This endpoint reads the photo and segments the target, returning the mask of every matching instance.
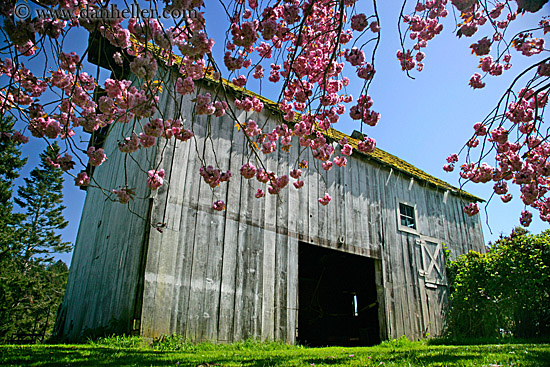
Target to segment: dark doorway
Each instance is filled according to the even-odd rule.
[[[299,243],[299,282],[298,286],[299,300],[298,325],[298,342],[303,345],[318,346],[338,345],[347,346],[363,346],[374,345],[380,343],[377,295],[376,289],[374,260],[369,258],[329,249],[304,243]]]

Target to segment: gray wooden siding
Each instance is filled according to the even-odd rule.
[[[87,335],[98,335],[115,332],[130,332],[133,326],[135,307],[139,302],[136,298],[138,288],[141,253],[148,229],[148,214],[150,203],[149,197],[150,191],[146,186],[147,173],[140,170],[137,164],[127,155],[120,152],[117,142],[130,135],[134,124],[114,124],[103,147],[108,158],[101,166],[96,168],[93,174],[92,185],[105,188],[105,191],[92,187],[88,187],[84,206],[71,264],[66,292],[56,327],[62,336],[71,339],[77,339]],[[108,198],[110,189],[125,186],[135,189],[136,199],[125,205],[113,201]],[[144,168],[148,167],[148,162],[158,162],[157,149],[163,149],[163,145],[157,147],[136,152],[133,157]],[[166,104],[166,95],[160,102],[168,113],[173,113]]]
[[[141,334],[148,337],[176,333],[195,341],[207,340],[229,342],[252,337],[295,342],[298,310],[298,245],[300,241],[376,259],[376,278],[382,339],[407,335],[411,340],[440,333],[443,327],[441,315],[447,291],[444,283],[428,288],[423,275],[419,241],[427,238],[446,243],[456,256],[471,249],[482,250],[483,240],[479,217],[469,218],[461,211],[465,202],[451,193],[444,204],[444,191],[422,181],[410,182],[410,177],[359,154],[348,157],[347,167],[324,171],[308,150],[304,153],[295,139],[289,153],[277,150],[265,159],[266,168],[280,175],[288,174],[300,153],[310,164],[305,186],[297,191],[291,184],[277,196],[267,194],[267,185],[241,177],[238,170],[252,155],[243,135],[234,129],[235,121],[229,117],[192,116],[193,104],[187,96],[180,101],[181,108],[163,98],[164,118],[171,118],[178,109],[187,120],[186,128],[193,122],[195,137],[186,143],[172,140],[157,148],[160,153],[142,151],[135,155],[137,161],[146,160],[145,154],[166,171],[166,184],[151,195],[144,186],[144,174],[127,160],[128,183],[138,188],[138,197],[152,199],[150,223],[165,223],[162,233],[152,229],[144,241],[149,200],[134,200],[131,208],[143,218],[130,214],[125,206],[107,201],[98,189],[89,189],[79,232],[64,305],[66,314],[65,333],[71,335],[86,329],[106,327],[116,320],[128,327],[135,310],[140,251],[144,243],[147,247],[141,316]],[[117,153],[116,140],[128,133],[112,134],[107,144],[109,161],[97,169],[94,177],[107,187],[123,184],[120,170],[125,156]],[[418,235],[397,230],[397,198],[417,205]],[[233,172],[232,180],[213,190],[199,177],[199,169],[203,162]],[[272,129],[279,120],[271,110],[265,108],[260,114],[238,113],[240,122],[252,117],[261,125],[265,122]],[[210,208],[215,200],[226,200],[227,210],[219,213]],[[326,208],[316,202],[326,191],[334,198]],[[266,197],[257,200],[254,196],[258,187],[266,190]]]
[[[194,124],[196,139],[185,143],[171,141],[162,166],[169,172],[170,187],[155,199],[152,222],[168,222],[163,234],[151,232],[147,265],[142,330],[143,335],[156,337],[162,334],[179,333],[193,341],[210,340],[228,342],[253,337],[294,342],[297,318],[297,246],[300,241],[380,259],[380,299],[383,335],[390,337],[406,336],[415,339],[440,333],[443,327],[441,315],[446,295],[446,287],[426,288],[419,257],[417,240],[426,236],[446,243],[456,255],[472,249],[482,250],[483,241],[479,219],[467,217],[462,211],[463,201],[451,193],[443,204],[444,191],[422,181],[410,182],[410,176],[396,170],[390,175],[389,169],[361,155],[348,156],[348,165],[325,172],[309,152],[302,153],[301,158],[309,159],[310,169],[305,187],[297,191],[291,184],[277,196],[267,194],[267,185],[240,177],[239,170],[251,154],[243,136],[234,129],[235,122],[230,117],[214,118],[197,115]],[[230,182],[212,190],[197,174],[201,165],[196,152],[200,152],[205,164],[217,164],[223,171],[230,169],[233,175]],[[398,231],[396,198],[416,204],[419,235]],[[295,140],[289,153],[277,150],[266,158],[266,167],[280,175],[287,174],[295,164],[299,146]],[[239,113],[241,122],[251,117],[261,124],[266,122],[270,132],[278,120],[267,107],[261,114]],[[211,205],[217,198],[226,201],[228,210],[221,212],[212,211]],[[316,201],[328,191],[334,198],[325,208]],[[254,197],[257,187],[266,190],[266,197],[258,200]],[[184,115],[191,116],[192,102],[183,102]],[[216,156],[211,151],[212,145],[216,150]]]

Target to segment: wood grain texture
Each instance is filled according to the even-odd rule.
[[[154,151],[140,150],[134,157],[144,167],[149,161],[166,171],[166,185],[153,194],[145,187],[143,173],[117,149],[117,139],[129,135],[128,126],[118,125],[105,144],[110,159],[95,171],[94,178],[103,186],[110,188],[126,184],[137,189],[138,197],[152,197],[152,207],[148,218],[148,200],[135,200],[130,204],[138,216],[129,213],[126,207],[106,200],[100,190],[89,188],[83,213],[64,303],[65,315],[63,335],[78,339],[85,331],[108,328],[122,333],[130,329],[138,284],[143,284],[140,321],[140,333],[150,338],[175,333],[194,341],[231,342],[248,338],[277,339],[294,344],[299,311],[298,256],[299,241],[375,259],[375,277],[381,338],[396,338],[405,335],[412,339],[438,335],[444,327],[442,316],[448,290],[443,284],[427,289],[419,243],[425,236],[447,245],[455,257],[469,250],[483,251],[483,238],[479,219],[465,216],[461,208],[467,201],[451,192],[445,203],[443,189],[409,176],[402,171],[392,170],[378,161],[356,153],[349,157],[347,166],[324,171],[309,151],[303,151],[295,138],[288,153],[278,150],[265,157],[264,168],[279,175],[287,174],[302,159],[309,160],[309,169],[304,171],[305,186],[297,191],[291,184],[279,194],[258,199],[253,196],[259,188],[268,191],[267,185],[240,177],[239,170],[243,163],[250,162],[259,167],[252,146],[235,128],[235,119],[227,115],[221,118],[194,116],[192,97],[185,96],[176,103],[163,99],[164,119],[181,114],[186,119],[185,128],[193,128],[195,137],[186,142],[160,140]],[[417,209],[417,233],[402,232],[398,227],[398,199],[413,203]],[[232,173],[231,181],[213,189],[197,174],[201,165],[211,165]],[[267,108],[260,113],[236,112],[241,123],[253,118],[268,133],[282,120]],[[219,213],[210,208],[215,200],[225,200],[228,209]],[[140,251],[146,242],[145,272],[139,275]],[[142,240],[147,224],[161,224],[163,233],[153,230]],[[327,192],[334,198],[326,208],[317,201]],[[202,92],[224,93],[204,84]],[[120,171],[125,165],[127,174],[121,177]],[[170,89],[173,82],[167,81],[165,88]]]

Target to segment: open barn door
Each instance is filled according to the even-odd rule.
[[[340,251],[324,248],[303,243],[299,243],[299,275],[298,292],[299,296],[298,325],[298,343],[313,346],[338,345],[374,345],[380,342],[377,295],[375,279],[375,264],[373,259]]]
[[[445,267],[445,256],[441,241],[429,237],[421,236],[416,242],[416,251],[419,262],[419,284],[422,307],[423,329],[424,337],[440,335],[444,328],[445,313],[448,300],[448,284]]]

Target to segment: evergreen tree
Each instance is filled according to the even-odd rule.
[[[13,189],[13,181],[17,176],[18,170],[25,162],[19,158],[20,151],[6,139],[11,137],[10,132],[2,134],[2,152],[0,152],[0,175],[9,179],[2,181],[0,187],[1,204],[0,233],[1,248],[0,257],[0,342],[10,340],[16,334],[39,334],[43,335],[49,331],[53,325],[58,306],[62,300],[68,273],[67,266],[61,261],[54,262],[52,254],[70,251],[72,246],[62,240],[58,230],[65,228],[67,224],[62,214],[63,186],[62,170],[47,162],[59,155],[59,147],[54,145],[41,154],[41,164],[30,172],[30,176],[25,179],[25,185],[17,190],[18,196],[14,200],[22,209],[22,213],[13,213],[13,206],[10,200]],[[14,128],[12,124],[4,126],[8,129]]]
[[[16,234],[18,221],[22,220],[22,216],[13,213],[13,204],[11,200],[13,189],[15,179],[19,176],[19,172],[26,162],[26,159],[22,159],[19,144],[13,138],[13,130],[14,122],[12,119],[0,117],[0,261],[9,254],[12,247],[11,245],[18,236]]]
[[[27,265],[31,258],[49,261],[52,253],[61,253],[71,251],[72,247],[70,243],[62,241],[61,236],[57,231],[66,227],[68,223],[64,218],[62,212],[66,208],[62,205],[63,197],[63,170],[47,162],[56,158],[59,153],[59,147],[55,144],[40,155],[41,161],[39,166],[31,171],[29,178],[25,178],[25,186],[18,189],[15,201],[25,212],[25,219],[20,225],[24,233],[20,253],[23,261],[23,265]]]
[[[23,283],[19,273],[16,269],[16,249],[20,248],[19,241],[21,234],[18,223],[23,219],[23,215],[13,213],[12,193],[15,179],[19,176],[19,172],[26,162],[26,158],[22,160],[19,145],[13,138],[14,120],[7,118],[0,118],[0,341],[12,330],[13,321],[12,308],[15,303],[13,289],[20,287]]]

